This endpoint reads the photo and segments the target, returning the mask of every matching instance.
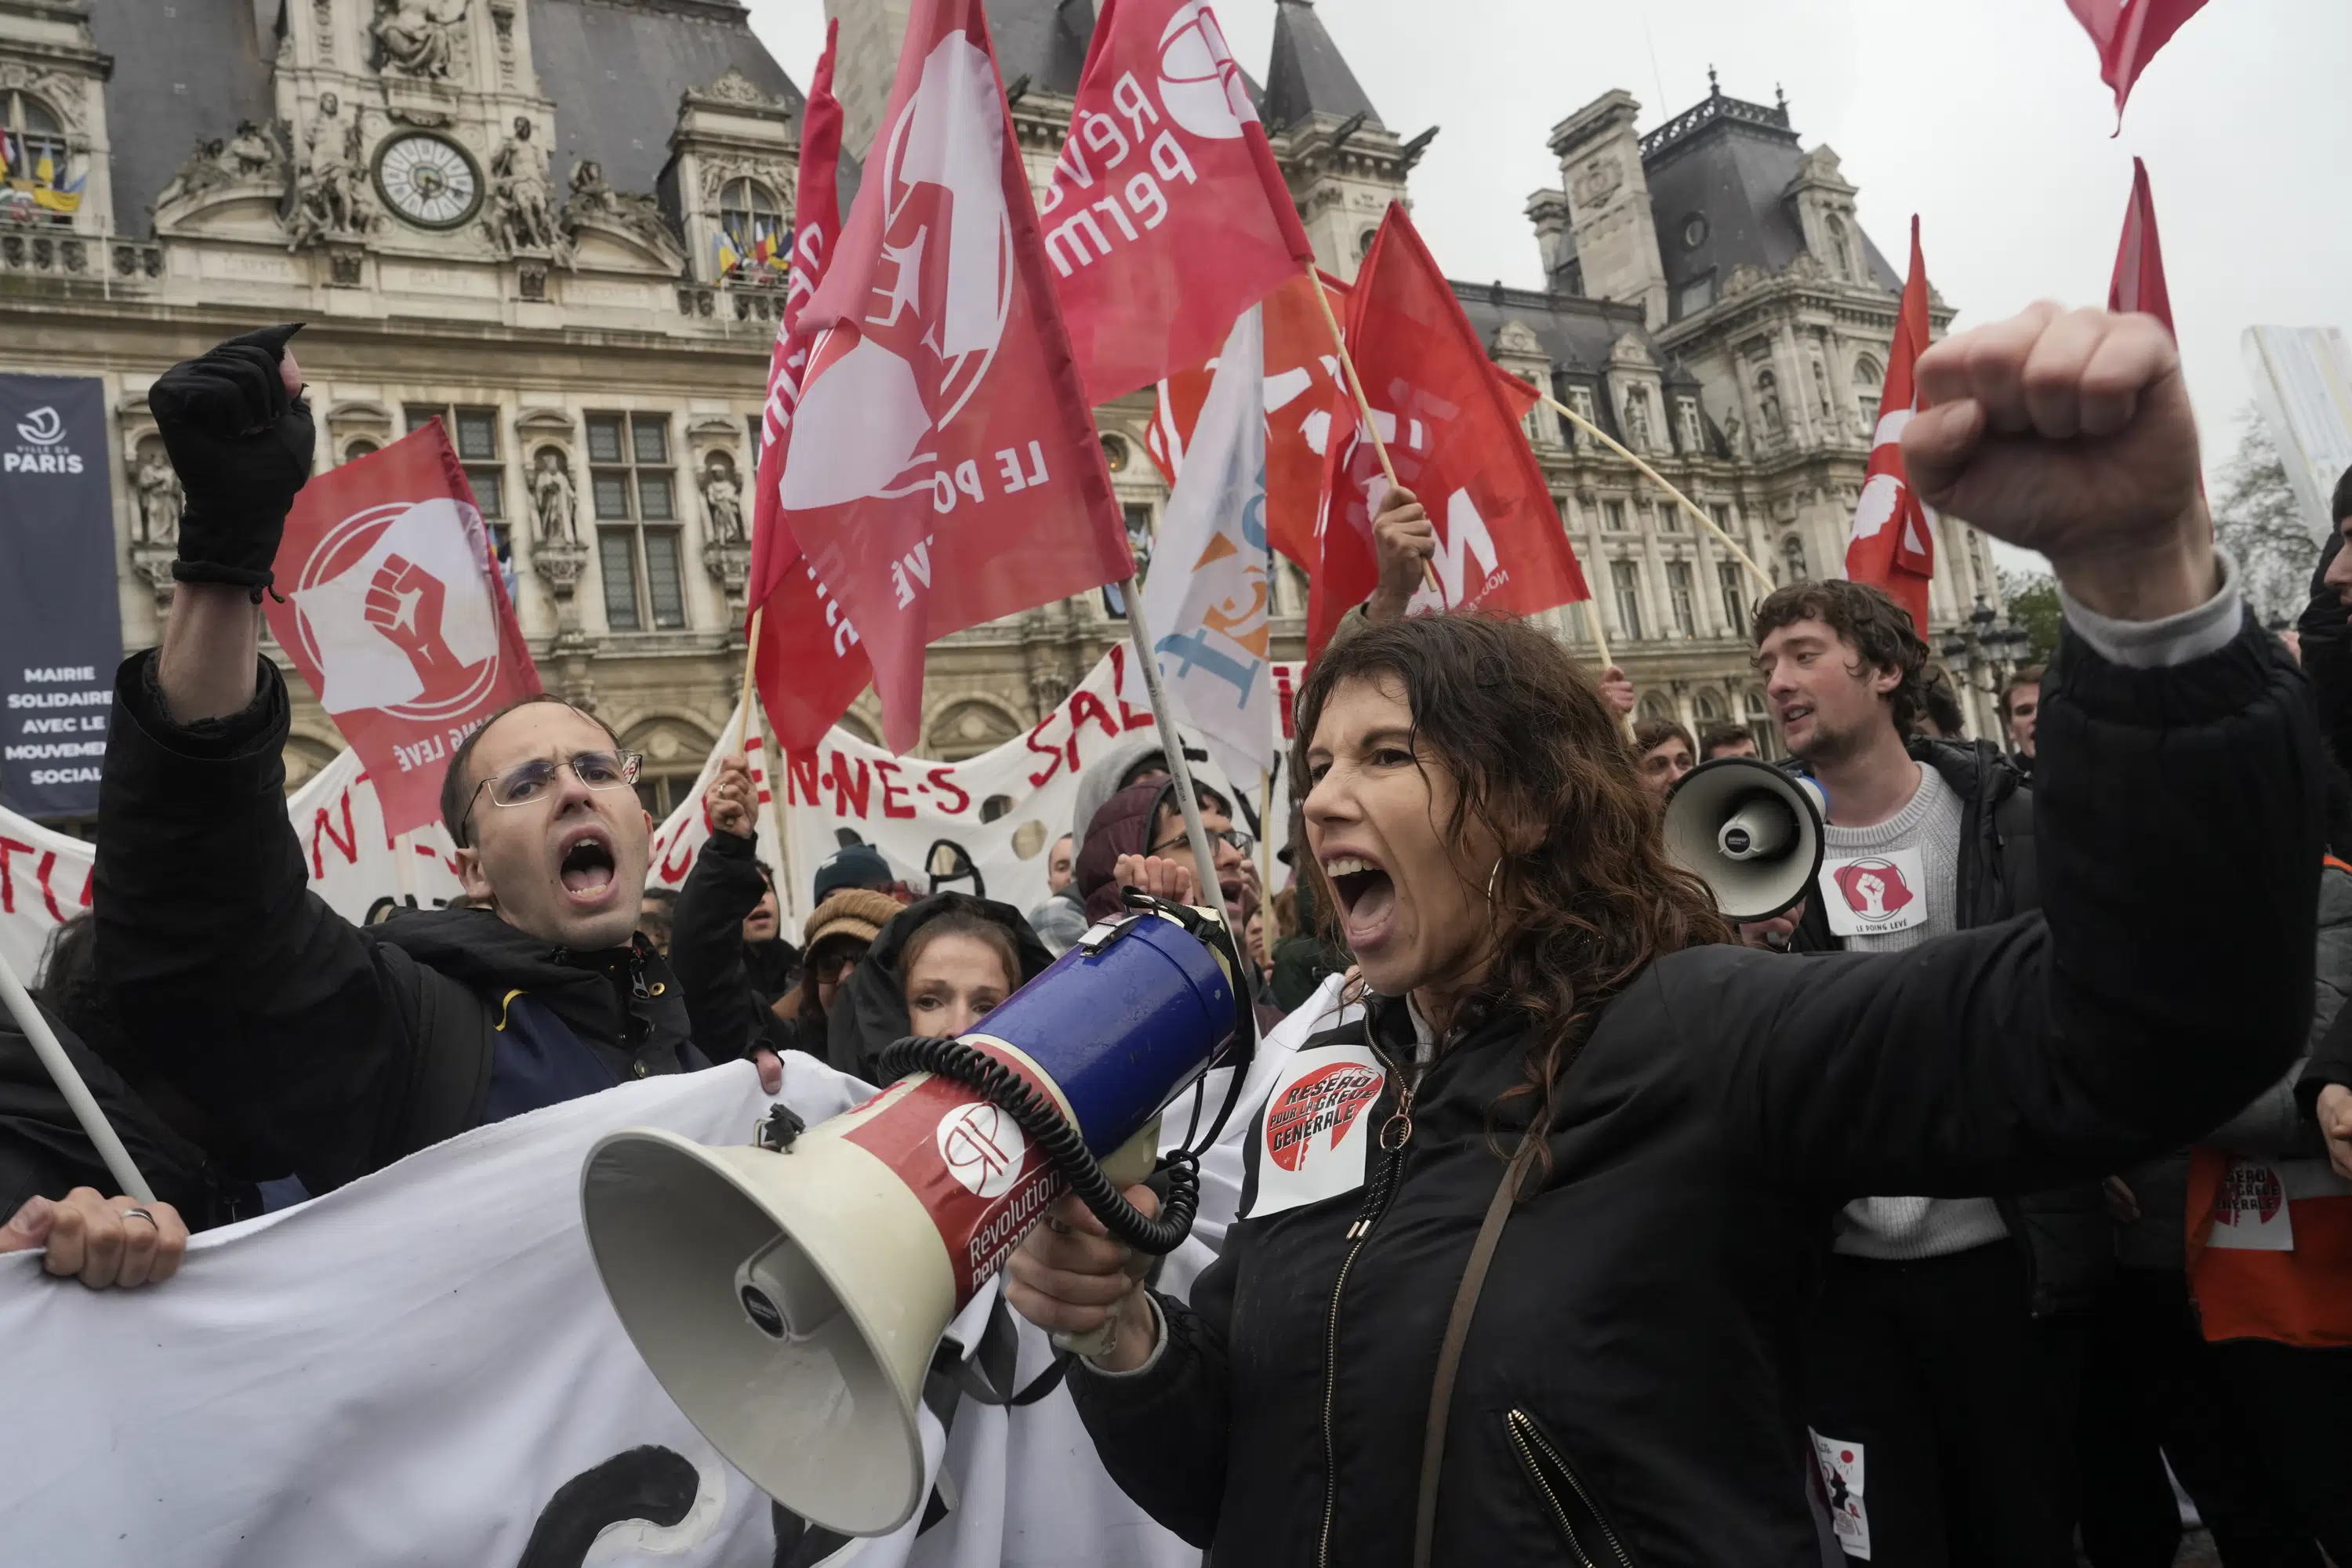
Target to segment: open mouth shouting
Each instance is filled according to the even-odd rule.
[[[1322,868],[1333,889],[1340,912],[1342,926],[1349,950],[1360,956],[1378,948],[1392,933],[1397,904],[1395,885],[1389,871],[1369,857],[1352,852],[1327,856]]]
[[[608,831],[600,824],[583,824],[566,832],[558,843],[558,876],[570,902],[576,908],[593,909],[610,902],[617,892],[616,862]]]

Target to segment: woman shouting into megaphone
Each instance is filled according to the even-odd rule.
[[[1133,1499],[1228,1568],[1255,1564],[1541,1563],[1811,1568],[1821,1553],[1805,1495],[1813,1453],[1792,1399],[1802,1329],[1833,1212],[1856,1194],[2013,1193],[2098,1175],[2193,1138],[2263,1089],[2297,1053],[2308,1005],[2318,836],[2315,735],[2298,673],[2244,612],[2200,497],[2195,429],[2169,337],[2150,319],[2042,307],[1925,353],[1904,455],[1922,500],[2053,560],[2069,621],[2036,737],[2043,912],[1891,953],[1790,962],[1735,946],[1703,887],[1664,859],[1652,806],[1598,689],[1551,638],[1526,626],[1449,615],[1371,626],[1327,651],[1297,694],[1296,751],[1314,890],[1374,994],[1366,1022],[1311,1040],[1278,1075],[1249,1142],[1242,1214],[1186,1305],[1152,1294],[1135,1262],[1068,1205],[1013,1259],[1010,1299],[1042,1327],[1075,1333],[1116,1321],[1108,1350],[1072,1374],[1073,1392],[1106,1465]],[[2182,927],[2173,910],[2225,900],[2234,919]]]

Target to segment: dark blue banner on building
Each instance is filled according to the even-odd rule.
[[[90,815],[96,808],[114,668],[122,655],[103,384],[94,379],[0,374],[0,804],[35,819]]]

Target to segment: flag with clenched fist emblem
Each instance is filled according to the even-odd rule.
[[[1902,436],[1915,412],[1914,365],[1931,338],[1928,295],[1917,217],[1914,216],[1910,262],[1877,416],[1874,444],[1846,552],[1845,572],[1850,580],[1877,585],[1907,610],[1921,637],[1928,633],[1928,589],[1934,568],[1933,514],[1909,484],[1901,449]]]
[[[910,752],[919,740],[925,647],[940,637],[1130,576],[1134,561],[1075,363],[979,0],[917,0],[887,107],[837,251],[801,321],[817,338],[791,427],[782,485],[782,515],[818,578],[841,602],[870,659],[891,750]]]
[[[1313,265],[1312,251],[1236,64],[1211,9],[1200,0],[1105,0],[1072,110],[1070,131],[1039,204],[1045,247],[1089,403],[1102,404],[1195,364],[1215,352],[1238,314]]]
[[[382,803],[386,834],[403,834],[437,821],[439,791],[449,758],[467,735],[506,704],[541,690],[541,682],[506,592],[475,497],[438,419],[391,445],[310,481],[296,499],[274,565],[281,595],[264,600],[270,630],[369,771]]]

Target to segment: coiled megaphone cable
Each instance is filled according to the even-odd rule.
[[[1165,1207],[1158,1217],[1145,1215],[1124,1198],[1087,1148],[1082,1135],[1053,1101],[1002,1063],[959,1040],[913,1036],[895,1042],[881,1053],[877,1072],[888,1081],[916,1071],[928,1071],[970,1089],[1011,1115],[1027,1136],[1034,1140],[1074,1192],[1116,1239],[1154,1257],[1173,1251],[1189,1236],[1199,1202],[1198,1154],[1182,1150],[1160,1162],[1170,1187]]]

